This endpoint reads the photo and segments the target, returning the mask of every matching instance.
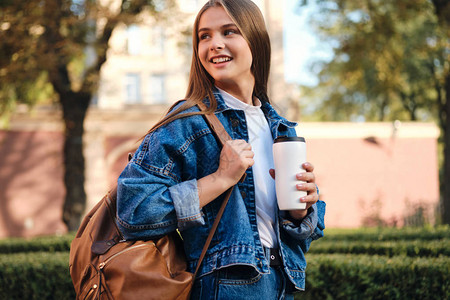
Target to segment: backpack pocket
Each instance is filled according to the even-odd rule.
[[[98,286],[105,290],[106,294],[105,296],[109,296],[113,299],[188,299],[194,274],[186,271],[186,264],[184,259],[180,259],[180,249],[174,246],[173,242],[169,236],[165,236],[156,242],[152,241],[139,241],[133,242],[127,241],[121,242],[116,245],[107,253],[99,258],[100,263],[97,268],[99,281]],[[89,286],[94,288],[94,283]],[[115,253],[108,253],[112,251],[113,249]]]

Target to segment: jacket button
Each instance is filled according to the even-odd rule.
[[[243,190],[241,193],[242,198],[245,198],[246,196],[246,194]]]
[[[239,120],[236,119],[232,119],[231,122],[232,127],[236,127],[239,126]]]

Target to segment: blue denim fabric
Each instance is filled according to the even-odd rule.
[[[219,197],[200,210],[196,180],[217,171],[221,148],[202,115],[194,115],[173,121],[146,136],[131,160],[118,179],[118,200],[117,204],[118,224],[126,239],[150,239],[159,237],[178,229],[183,237],[189,271],[194,271],[204,243],[224,197]],[[254,182],[252,168],[248,168],[244,182],[235,187],[199,272],[199,277],[224,267],[243,264],[252,266],[261,274],[267,274],[271,272],[264,253],[257,229]],[[309,248],[311,241],[323,236],[324,224],[325,202],[319,201],[311,207],[310,211],[300,224],[287,218],[284,212],[279,212],[277,231],[283,263],[283,268],[288,277],[297,289],[304,290],[306,262],[304,254]],[[244,112],[227,107],[217,91],[215,95],[218,105],[215,114],[233,139],[243,139],[248,141],[248,132]],[[280,136],[296,136],[295,123],[290,122],[279,116],[269,103],[264,102],[262,108],[271,128],[273,138]],[[199,111],[196,106],[186,112]]]
[[[294,300],[293,293],[286,293],[287,278],[283,272],[282,267],[270,267],[269,273],[265,273],[261,274],[251,267],[240,265],[221,269],[210,274],[203,276],[195,281],[191,294],[191,300],[240,300],[260,300],[264,299],[283,300]]]

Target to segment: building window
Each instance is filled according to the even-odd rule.
[[[137,55],[141,54],[142,46],[142,42],[141,31],[138,25],[129,25],[127,29],[127,53],[130,55]]]
[[[162,55],[164,52],[165,39],[165,35],[164,28],[160,26],[154,26],[152,29],[151,36],[152,34],[151,43],[151,51],[156,55]]]
[[[154,74],[149,77],[149,93],[150,103],[155,104],[159,104],[164,103],[166,102],[165,83],[165,75],[158,74]]]
[[[140,78],[139,74],[135,73],[127,73],[125,77],[125,93],[126,91],[125,100],[126,104],[134,104],[141,103],[140,82]]]

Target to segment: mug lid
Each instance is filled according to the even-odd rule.
[[[305,142],[305,138],[303,137],[299,137],[295,136],[291,137],[285,136],[279,136],[281,137],[277,137],[274,141],[274,143],[281,142],[287,142],[294,141],[301,142]]]

